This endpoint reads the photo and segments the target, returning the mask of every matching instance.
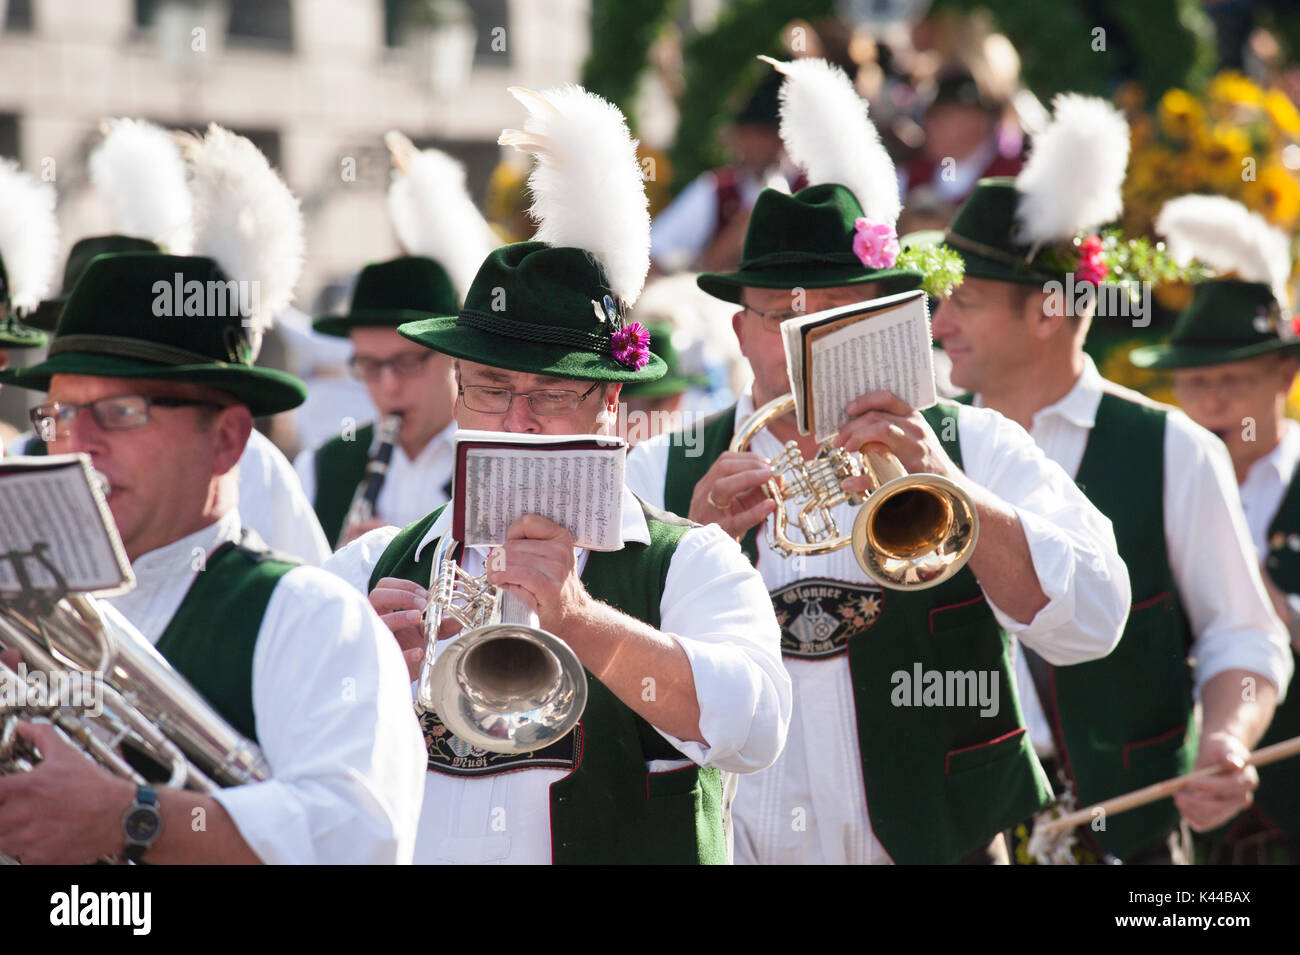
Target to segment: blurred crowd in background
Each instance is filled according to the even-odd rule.
[[[344,422],[373,418],[364,386],[348,373],[349,343],[312,333],[309,316],[342,311],[358,270],[399,250],[383,207],[388,170],[383,133],[398,127],[420,146],[437,145],[465,162],[469,187],[503,242],[530,237],[525,164],[495,145],[496,132],[517,114],[505,87],[580,82],[618,104],[637,128],[652,207],[652,280],[633,316],[671,333],[684,391],[667,405],[699,411],[724,407],[745,384],[730,322],[734,307],[699,292],[692,274],[738,266],[750,207],[764,185],[800,186],[800,172],[784,158],[778,131],[777,75],[753,57],[825,56],[853,76],[896,163],[904,208],[898,232],[941,229],[980,177],[1016,174],[1053,93],[1072,89],[1110,96],[1128,112],[1133,135],[1124,224],[1130,234],[1146,232],[1164,200],[1193,190],[1227,194],[1291,233],[1300,217],[1300,13],[1292,3],[1237,0],[1065,0],[1047,5],[1033,0],[801,0],[249,0],[0,0],[0,154],[57,183],[63,255],[78,238],[104,229],[106,213],[88,185],[85,164],[102,116],[138,116],[175,129],[220,122],[254,139],[302,199],[309,263],[293,309],[281,316],[259,362],[296,373],[310,385],[307,405],[260,425],[290,457],[336,433]],[[1123,361],[1128,348],[1159,336],[1187,298],[1186,288],[1157,288],[1158,318],[1141,334],[1097,324],[1090,347],[1103,375],[1167,399],[1162,380]],[[24,427],[26,405],[40,397],[9,388],[0,394],[0,425],[9,435]],[[9,356],[22,364],[41,360],[39,349]]]

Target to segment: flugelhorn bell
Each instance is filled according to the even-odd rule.
[[[540,750],[564,737],[577,725],[587,702],[586,672],[573,650],[558,637],[538,627],[536,614],[518,597],[464,572],[451,557],[455,546],[445,534],[434,557],[430,593],[424,616],[426,648],[417,689],[417,709],[435,712],[456,738],[486,751],[513,755]],[[435,655],[439,626],[448,615],[459,622],[465,631]]]
[[[908,474],[894,455],[870,450],[857,454],[824,442],[813,459],[806,461],[796,442],[791,441],[770,464],[774,475],[763,485],[764,493],[778,505],[767,530],[770,547],[784,556],[825,554],[849,545],[862,570],[884,588],[917,591],[938,585],[959,571],[969,559],[978,537],[978,515],[968,495],[955,482],[934,473]],[[794,396],[789,394],[765,403],[744,422],[731,442],[731,451],[746,451],[754,436],[774,420],[794,410]],[[842,503],[860,506],[851,533],[841,535],[832,509]],[[847,492],[842,486],[845,479],[866,475],[875,486],[867,493]],[[800,505],[793,521],[786,505]],[[790,537],[793,528],[803,540]]]

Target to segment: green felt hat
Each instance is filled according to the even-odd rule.
[[[397,330],[405,337],[440,352],[477,363],[520,372],[578,380],[619,382],[650,381],[662,377],[667,369],[662,359],[649,351],[640,370],[615,358],[614,347],[639,327],[639,322],[620,332],[626,308],[616,301],[603,273],[591,255],[582,249],[550,246],[536,241],[505,245],[493,251],[482,264],[458,313],[404,324]]]
[[[162,252],[161,247],[151,240],[118,234],[110,234],[83,238],[76,242],[70,251],[65,268],[60,294],[44,300],[29,314],[23,318],[26,324],[44,331],[54,331],[70,293],[92,259],[99,255],[123,252]]]
[[[17,349],[38,347],[46,343],[46,336],[40,331],[31,327],[16,315],[9,297],[10,289],[7,273],[2,256],[0,258],[0,348],[9,349]]]
[[[809,186],[793,195],[770,189],[763,190],[756,201],[746,233],[740,268],[732,273],[703,273],[696,278],[700,289],[720,299],[740,304],[742,290],[747,287],[775,289],[804,288],[823,289],[881,281],[884,295],[919,288],[923,278],[922,272],[905,268],[874,269],[863,264],[853,249],[857,220],[865,216],[861,205],[850,188],[833,182]]]
[[[1129,356],[1135,366],[1153,369],[1176,369],[1208,366],[1241,360],[1271,353],[1300,353],[1300,338],[1282,338],[1280,331],[1292,319],[1283,313],[1269,285],[1232,279],[1207,279],[1194,286],[1191,303],[1179,316],[1171,332],[1168,343],[1135,349]]]
[[[307,390],[298,379],[286,373],[254,366],[255,342],[229,293],[236,288],[212,259],[141,252],[100,255],[89,263],[66,303],[45,362],[0,372],[0,382],[36,390],[47,391],[52,375],[67,374],[183,382],[213,387],[234,394],[256,417],[288,410],[304,402]]]
[[[1050,263],[1051,251],[1049,247],[1031,251],[1030,246],[1015,240],[1016,214],[1021,195],[1012,177],[982,178],[971,194],[959,209],[944,236],[945,243],[963,258],[965,276],[1004,282],[1041,286],[1046,280],[1063,280],[1066,273]]]
[[[348,312],[344,316],[318,316],[313,322],[313,329],[327,335],[346,337],[351,329],[357,327],[396,327],[402,324],[458,311],[459,302],[450,280],[443,267],[432,259],[416,256],[407,256],[384,262],[367,265],[359,274]]]
[[[654,381],[629,384],[622,389],[620,395],[624,399],[645,399],[650,400],[668,397],[681,393],[691,388],[707,388],[710,380],[704,375],[681,375],[678,366],[678,356],[672,342],[673,326],[667,322],[649,322],[646,326],[650,334],[652,351],[661,357],[668,371],[663,377]]]

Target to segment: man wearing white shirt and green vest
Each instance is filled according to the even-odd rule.
[[[943,404],[919,413],[885,391],[864,395],[847,406],[851,420],[834,441],[852,452],[876,442],[894,452],[908,472],[934,472],[954,480],[969,494],[979,515],[979,540],[967,567],[938,587],[921,591],[884,590],[869,580],[847,548],[820,556],[785,558],[768,545],[758,526],[774,507],[754,490],[771,475],[766,463],[790,439],[810,458],[817,443],[797,432],[792,414],[772,422],[754,438],[749,452],[727,451],[732,436],[755,407],[790,391],[779,322],[792,314],[845,304],[920,284],[922,272],[902,267],[891,228],[898,211],[896,179],[847,77],[820,61],[795,61],[783,88],[782,131],[793,158],[806,168],[811,185],[793,196],[767,190],[756,203],[739,272],[699,277],[702,289],[741,306],[732,322],[755,383],[737,405],[704,422],[702,456],[687,453],[699,444],[664,436],[638,446],[629,457],[629,485],[649,501],[744,538],[782,624],[782,649],[795,686],[795,707],[786,751],[770,769],[740,781],[736,801],[736,860],[751,863],[938,863],[1003,861],[1001,828],[1048,803],[1049,787],[1026,736],[1011,676],[1005,629],[1061,664],[1097,658],[1113,647],[1128,607],[1128,591],[1108,523],[1016,426],[988,411]],[[909,686],[913,679],[933,686],[934,675],[947,686],[969,673],[984,689],[979,698],[935,698]],[[821,106],[820,126],[863,124],[867,130],[844,129],[840,140],[858,144],[837,158],[835,149],[806,149]],[[840,529],[852,526],[856,509],[840,504],[832,512]],[[883,235],[891,255],[870,247]]]
[[[410,861],[420,800],[421,751],[417,727],[402,696],[406,686],[401,658],[370,606],[331,575],[273,553],[240,526],[236,469],[255,416],[295,408],[306,394],[299,380],[253,364],[265,323],[291,292],[301,240],[297,215],[272,216],[239,240],[199,224],[197,248],[244,246],[226,262],[260,263],[261,274],[233,274],[211,257],[134,253],[100,256],[90,263],[67,303],[44,363],[3,373],[3,383],[49,392],[32,417],[54,453],[85,452],[108,483],[108,504],[136,577],[136,589],[110,600],[229,723],[259,744],[273,773],[267,781],[225,789],[212,795],[130,783],[79,757],[46,726],[28,725],[21,731],[46,757],[33,771],[0,779],[0,850],[25,862],[82,863],[123,852],[123,817],[138,806],[156,806],[161,821],[134,856],[153,863],[391,863]],[[198,176],[234,157],[265,206],[297,207],[252,144],[215,127],[194,144]],[[229,308],[228,289],[259,282],[265,310]],[[195,310],[189,315],[159,316],[158,296],[195,292]]]
[[[789,679],[779,659],[777,627],[760,581],[733,541],[715,527],[701,527],[649,507],[624,490],[620,511],[622,548],[612,552],[576,551],[569,531],[535,514],[512,523],[506,545],[490,558],[467,547],[459,557],[463,569],[520,595],[536,608],[540,627],[567,641],[587,671],[588,701],[580,725],[544,751],[497,757],[473,749],[450,733],[435,712],[422,715],[430,757],[415,861],[477,863],[719,863],[728,861],[727,827],[728,774],[756,772],[774,761],[785,739],[790,703]],[[524,132],[507,131],[501,139],[539,154],[531,182],[542,239],[498,248],[484,261],[459,313],[401,326],[401,335],[457,359],[457,422],[464,428],[538,434],[608,434],[623,382],[652,381],[665,373],[640,323],[624,321],[648,270],[649,219],[635,149],[618,110],[578,87],[544,91],[514,90],[532,114]],[[437,542],[450,530],[453,502],[404,529],[375,529],[336,554],[326,565],[370,596],[406,651],[414,677],[425,649],[418,622]]]
[[[1089,302],[1061,289],[1105,279],[1112,267],[1094,230],[1118,216],[1128,131],[1124,119],[1102,102],[1071,96],[1058,101],[1054,127],[1040,135],[1019,178],[982,180],[944,237],[965,259],[967,280],[935,316],[933,331],[951,358],[953,384],[971,390],[975,406],[990,407],[1019,422],[1111,520],[1131,581],[1133,606],[1119,647],[1106,659],[1065,667],[1024,646],[1017,663],[1018,682],[1035,747],[1052,769],[1057,788],[1085,806],[1203,766],[1223,766],[1227,773],[1191,785],[1174,798],[1115,815],[1077,831],[1079,859],[1161,863],[1190,861],[1183,821],[1199,831],[1217,826],[1249,803],[1258,775],[1240,761],[1263,733],[1292,670],[1285,638],[1264,590],[1235,495],[1229,461],[1221,443],[1182,414],[1102,379],[1082,348],[1091,319]],[[1199,697],[1203,714],[1198,738],[1193,707]]]
[[[1282,308],[1272,283],[1289,273],[1289,241],[1285,235],[1268,227],[1232,200],[1197,196],[1171,203],[1166,210],[1190,209],[1222,235],[1232,220],[1249,222],[1260,237],[1271,238],[1278,270],[1266,281],[1247,281],[1248,268],[1218,269],[1237,273],[1235,278],[1210,278],[1196,284],[1191,302],[1175,324],[1168,343],[1137,350],[1129,356],[1138,366],[1173,371],[1175,395],[1190,418],[1225,442],[1235,472],[1250,538],[1273,606],[1290,633],[1293,673],[1300,644],[1300,466],[1300,425],[1286,416],[1286,401],[1295,380],[1300,345],[1289,311]],[[1211,861],[1295,863],[1300,825],[1300,762],[1290,759],[1258,769],[1259,783],[1251,806],[1211,837]],[[1259,747],[1300,735],[1300,702],[1293,690],[1277,708]]]

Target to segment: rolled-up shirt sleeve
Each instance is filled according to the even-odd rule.
[[[1278,690],[1279,702],[1285,697],[1294,665],[1285,628],[1277,616],[1263,584],[1258,559],[1247,528],[1230,459],[1222,442],[1181,413],[1171,413],[1167,420],[1165,447],[1165,531],[1168,544],[1170,567],[1195,638],[1190,655],[1194,659],[1196,692],[1216,675],[1230,669],[1243,669],[1266,677]]]
[[[763,580],[732,539],[715,525],[690,529],[680,541],[669,569],[660,606],[660,630],[676,639],[690,659],[700,713],[699,727],[707,743],[679,740],[665,733],[660,733],[694,762],[737,773],[753,773],[774,763],[784,744],[792,710],[792,682],[781,659],[779,627]]]
[[[409,863],[412,857],[423,793],[426,751],[409,701],[407,672],[396,644],[365,599],[322,570],[301,566],[284,575],[269,600],[254,653],[252,689],[258,741],[273,771],[271,780],[218,791],[216,796],[254,852],[266,863],[359,864]]]
[[[1129,612],[1131,593],[1127,569],[1118,553],[1111,522],[1086,497],[1058,464],[1047,458],[1020,425],[988,409],[961,406],[958,430],[966,475],[1014,508],[1026,538],[1038,583],[1049,601],[1028,624],[1017,621],[988,600],[999,624],[1053,665],[1069,665],[1103,657],[1117,645]]]

